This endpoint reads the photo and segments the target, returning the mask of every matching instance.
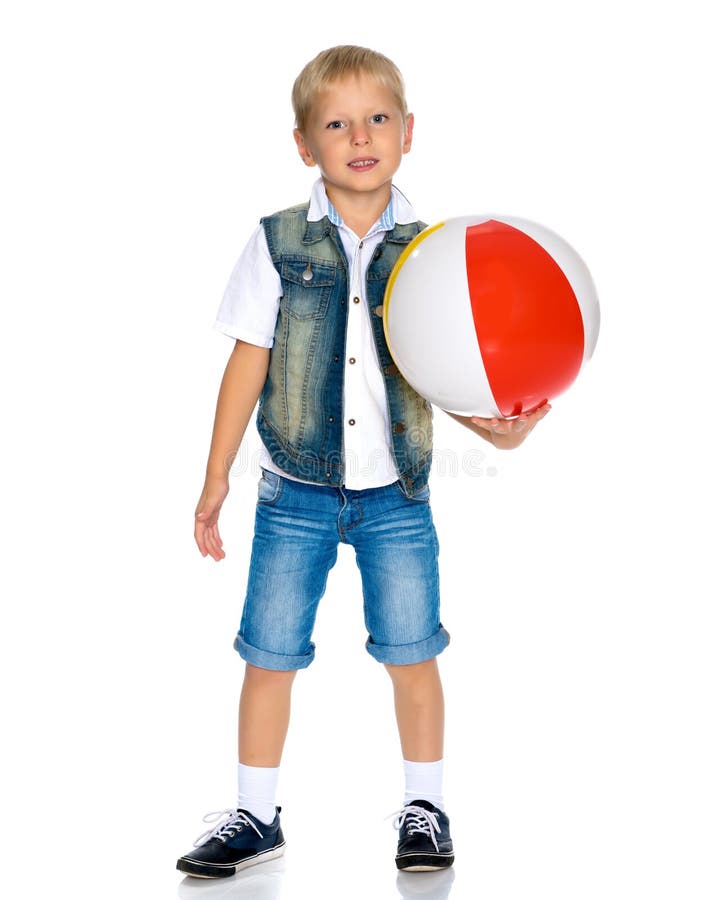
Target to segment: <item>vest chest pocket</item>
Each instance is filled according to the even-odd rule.
[[[280,305],[281,309],[291,317],[297,319],[309,319],[322,318],[326,313],[336,276],[336,264],[306,258],[282,259],[280,270],[283,292]]]

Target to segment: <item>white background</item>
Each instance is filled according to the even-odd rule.
[[[707,2],[603,2],[385,4],[184,2],[27,2],[4,5],[0,25],[3,139],[2,185],[3,605],[3,890],[13,897],[262,898],[346,897],[561,898],[717,898],[720,805],[718,703],[716,336],[718,292],[717,48]],[[183,882],[173,865],[201,830],[203,813],[233,804],[235,788],[235,709],[243,666],[231,647],[242,603],[255,490],[252,435],[220,521],[228,557],[221,565],[200,557],[192,538],[192,515],[201,489],[217,391],[231,342],[210,329],[225,282],[258,216],[306,199],[315,173],[302,167],[291,138],[290,84],[307,59],[336,43],[360,43],[383,51],[401,66],[416,119],[415,142],[396,179],[426,221],[489,210],[535,219],[561,233],[583,255],[596,281],[604,319],[595,358],[522,449],[499,454],[438,413],[437,452],[459,466],[433,475],[433,503],[442,546],[443,619],[454,640],[440,660],[447,696],[446,797],[456,843],[455,879],[396,878],[390,815],[402,800],[402,772],[387,675],[364,651],[359,580],[351,552],[341,554],[317,623],[317,662],[299,677],[280,787],[288,849],[283,861],[223,883]]]

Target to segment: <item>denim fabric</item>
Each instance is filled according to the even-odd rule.
[[[347,262],[337,230],[326,217],[316,222],[307,222],[307,203],[262,219],[269,251],[279,274],[283,288],[266,383],[260,398],[257,420],[258,431],[275,464],[290,475],[306,481],[338,487],[344,484],[343,425],[343,387],[348,298]],[[367,272],[367,295],[372,328],[386,390],[393,454],[403,492],[410,496],[426,487],[431,463],[432,447],[432,411],[430,405],[414,391],[400,374],[391,357],[383,332],[382,307],[386,284],[392,268],[408,242],[422,230],[422,222],[396,226],[388,232],[376,250]]]
[[[429,491],[427,487],[408,499],[399,483],[365,490],[353,490],[296,482],[265,471],[259,483],[255,529],[246,599],[235,648],[244,660],[263,669],[288,670],[304,668],[312,662],[315,650],[311,638],[319,602],[325,591],[328,574],[336,560],[339,542],[353,546],[361,576],[368,651],[378,661],[391,664],[412,664],[435,657],[448,645],[449,637],[439,620],[438,544],[429,504]]]

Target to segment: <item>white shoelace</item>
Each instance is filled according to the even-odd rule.
[[[260,831],[247,815],[236,809],[227,809],[222,811],[210,812],[203,817],[203,821],[207,823],[218,823],[198,837],[194,842],[194,846],[198,847],[213,838],[218,838],[224,841],[228,837],[232,837],[246,825],[250,825],[260,837],[264,837]]]
[[[438,821],[437,814],[423,808],[411,804],[391,815],[396,816],[393,822],[393,826],[398,830],[402,828],[407,818],[408,822],[407,826],[409,834],[418,833],[425,834],[431,838],[435,848],[439,852],[437,841],[435,836],[435,832],[440,833],[441,830]]]

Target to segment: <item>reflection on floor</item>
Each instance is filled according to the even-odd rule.
[[[178,885],[178,897],[182,900],[289,900],[298,897],[311,897],[315,895],[309,882],[303,890],[299,880],[290,879],[286,860],[281,859],[268,862],[245,870],[230,878],[218,879],[183,878]],[[453,868],[444,871],[416,873],[397,872],[393,886],[389,881],[387,894],[381,893],[382,887],[376,879],[367,888],[367,896],[383,900],[413,900],[418,897],[427,900],[448,900],[455,875]],[[358,887],[363,875],[357,868],[349,867],[339,872],[336,889],[338,897],[348,897],[352,888]],[[288,890],[290,880],[298,892],[283,892],[283,886]],[[326,881],[319,896],[327,896],[328,885]],[[312,878],[311,873],[304,871],[296,874]]]

